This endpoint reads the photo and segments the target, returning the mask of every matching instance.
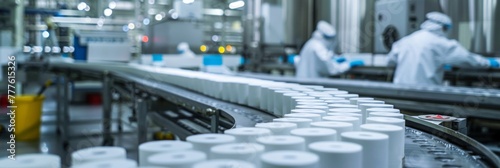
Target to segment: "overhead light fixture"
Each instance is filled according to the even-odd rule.
[[[78,4],[77,7],[78,10],[84,10],[87,6],[88,5],[84,2],[82,2]]]
[[[135,29],[135,24],[133,23],[129,23],[128,25],[128,29],[132,30]]]
[[[232,9],[234,9],[242,7],[245,5],[244,1],[240,0],[238,1],[232,2],[229,4],[229,8]]]
[[[156,14],[155,16],[155,20],[159,21],[163,19],[163,16],[160,14]]]
[[[111,1],[108,5],[108,6],[110,9],[114,9],[116,6],[117,5],[115,1]]]
[[[150,21],[150,19],[149,18],[145,18],[144,20],[143,18],[143,24],[145,25],[149,25]]]
[[[194,3],[194,0],[182,0],[183,3],[188,4]]]
[[[104,15],[107,16],[111,16],[112,14],[112,9],[108,8],[107,7],[104,11]]]
[[[42,34],[43,39],[44,38],[48,38],[49,36],[49,32],[47,31],[43,31]]]

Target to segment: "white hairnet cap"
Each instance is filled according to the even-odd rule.
[[[336,32],[333,26],[325,21],[319,21],[317,25],[317,31],[321,33],[324,36],[330,38],[330,37],[334,37],[336,34]]]
[[[178,44],[177,49],[178,50],[180,51],[184,51],[189,50],[189,46],[188,43],[184,42],[182,42]]]
[[[422,23],[421,27],[422,29],[435,30],[442,29],[444,26],[451,27],[452,23],[451,18],[448,16],[442,13],[438,12],[429,12],[431,13],[427,13],[426,16],[427,20],[423,23]]]

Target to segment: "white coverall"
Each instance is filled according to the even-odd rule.
[[[327,77],[331,75],[341,74],[350,69],[350,65],[348,62],[338,63],[331,60],[334,55],[333,49],[334,45],[334,40],[335,32],[332,26],[322,20],[318,24],[317,29],[313,32],[312,36],[306,43],[302,49],[300,53],[300,60],[297,67],[296,73],[296,77],[301,78],[312,78]],[[325,38],[329,36],[332,38]]]
[[[398,41],[393,45],[392,49],[388,55],[388,65],[391,66],[397,65],[394,76],[393,83],[398,84],[433,85],[441,85],[443,81],[444,69],[444,64],[449,64],[453,66],[462,67],[487,68],[490,67],[490,63],[488,59],[470,52],[463,47],[455,40],[448,39],[445,35],[441,23],[449,21],[451,26],[451,20],[444,14],[438,13],[440,18],[441,17],[445,16],[445,21],[441,20],[436,21],[430,20],[429,13],[427,16],[428,20],[421,25],[421,30],[415,32],[410,35],[403,38]]]

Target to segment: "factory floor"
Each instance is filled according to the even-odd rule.
[[[71,153],[77,150],[94,146],[100,146],[102,142],[102,137],[99,133],[101,132],[102,109],[100,105],[70,105],[70,120],[71,124],[70,128],[69,148],[65,151],[61,136],[56,133],[56,102],[52,100],[48,100],[44,102],[42,117],[41,136],[39,141],[27,142],[16,142],[16,155],[32,153],[47,153],[59,155],[61,157],[63,167],[69,167],[71,160]],[[118,133],[118,126],[117,122],[113,122],[112,130],[114,139],[114,146],[121,146],[127,149],[127,157],[130,159],[137,160],[137,138],[135,129],[135,125],[129,124],[127,119],[131,112],[129,108],[123,108],[124,112],[121,119],[124,121],[122,133]],[[0,157],[4,158],[9,154],[5,149],[8,149],[8,143],[0,143],[0,149],[4,149],[0,153]],[[8,142],[10,133],[3,130],[0,136],[0,142]],[[5,117],[0,118],[0,124],[6,126],[8,121]],[[118,121],[116,110],[114,110],[113,117],[114,121]]]

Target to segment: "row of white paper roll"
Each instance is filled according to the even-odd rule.
[[[243,77],[214,74],[202,72],[177,69],[149,67],[145,66],[130,65],[131,67],[150,72],[156,75],[157,79],[180,87],[185,88],[219,99],[260,109],[281,117],[296,108],[321,109],[328,111],[328,109],[335,108],[340,104],[344,104],[359,105],[360,109],[364,108],[360,104],[384,104],[384,101],[377,101],[372,98],[358,98],[358,94],[350,94],[346,91],[339,90],[335,88],[324,88],[323,86],[311,85],[302,85],[294,83],[279,82]],[[366,108],[378,107],[377,105],[373,105]],[[385,109],[387,105],[379,105]],[[368,116],[363,113],[365,119]]]
[[[236,128],[227,131],[223,134],[202,134],[189,136],[185,141],[154,141],[141,144],[139,148],[139,162],[141,166],[154,166],[186,168],[209,168],[230,167],[251,168],[255,167],[270,168],[292,167],[299,168],[372,168],[402,167],[402,160],[404,153],[404,129],[398,125],[380,124],[364,124],[360,126],[361,131],[353,131],[353,125],[349,123],[328,121],[310,122],[310,127],[298,128],[297,123],[283,122],[260,123],[253,127]]]

